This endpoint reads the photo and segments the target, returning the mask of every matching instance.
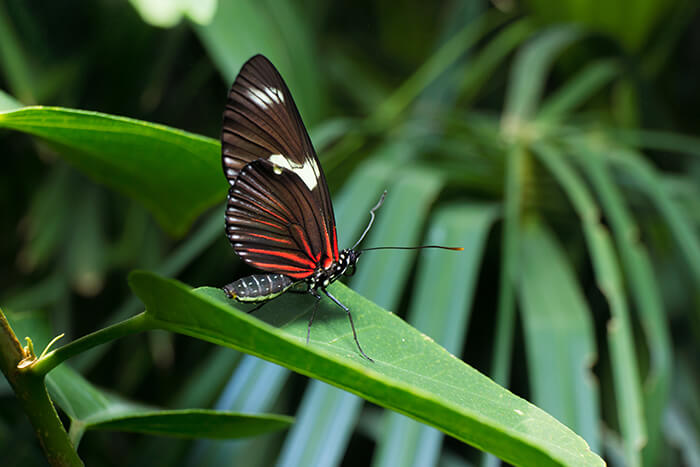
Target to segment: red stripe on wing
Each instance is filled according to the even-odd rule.
[[[282,222],[287,223],[289,222],[289,219],[286,219],[283,217],[266,208],[260,204],[254,201],[250,200],[248,200],[248,201],[259,209],[281,220]]]
[[[322,225],[322,230],[321,234],[325,245],[325,252],[326,256],[323,261],[323,265],[324,269],[328,269],[332,263],[334,259],[333,249],[331,245],[331,241],[329,233],[327,227],[324,222]]]
[[[339,256],[337,239],[336,228],[335,223],[332,228],[333,228],[333,238],[332,242],[334,255],[334,260],[337,262],[339,260]]]
[[[256,222],[260,223],[282,230],[282,226],[281,226],[278,224],[274,224],[263,220],[258,218],[256,218],[255,221]]]
[[[291,224],[289,227],[294,239],[301,243],[304,251],[307,255],[310,258],[317,263],[321,254],[314,255],[312,251],[306,234],[304,230],[297,224]]]
[[[246,248],[245,250],[246,252],[255,253],[278,257],[287,259],[294,262],[305,265],[313,269],[316,265],[311,261],[307,258],[299,254],[287,252],[271,250],[252,248]]]
[[[291,245],[293,244],[289,239],[283,238],[272,237],[272,236],[255,233],[249,232],[251,233],[247,233],[247,235],[268,240],[275,242],[280,243],[287,245]]]

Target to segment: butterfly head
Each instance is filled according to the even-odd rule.
[[[336,278],[342,275],[351,276],[355,273],[355,266],[357,261],[359,257],[362,252],[358,250],[350,249],[343,249],[339,254],[339,258],[334,271],[334,274]]]

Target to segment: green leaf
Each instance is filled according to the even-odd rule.
[[[597,359],[594,330],[590,312],[574,272],[562,248],[544,224],[531,218],[524,226],[520,244],[521,266],[519,290],[529,374],[534,402],[581,435],[595,452],[601,448],[598,423],[600,413],[598,389],[591,367]]]
[[[219,155],[220,147],[217,141],[161,125],[94,112],[52,107],[28,107],[0,114],[0,128],[10,128],[40,137],[52,143],[66,160],[94,179],[133,198],[149,209],[164,228],[174,234],[183,234],[198,215],[208,208],[224,199],[227,186],[221,174]]]
[[[84,420],[88,428],[92,429],[131,432],[185,438],[229,439],[255,436],[287,428],[294,420],[290,417],[275,415],[251,415],[200,409],[168,410],[154,410],[146,411],[142,409],[133,413],[99,414]]]
[[[368,362],[358,354],[344,314],[325,300],[319,309],[309,345],[305,345],[307,314],[313,305],[306,296],[284,296],[268,306],[265,314],[259,314],[267,323],[234,308],[221,290],[205,287],[195,291],[177,281],[165,279],[147,272],[134,272],[130,277],[131,288],[146,303],[147,315],[155,326],[242,350],[345,389],[382,406],[393,409],[436,427],[456,438],[491,452],[516,465],[603,465],[603,461],[590,451],[583,440],[543,411],[499,386],[450,354],[414,328],[338,283],[331,285],[331,292],[351,309],[366,351],[375,358],[375,363]]]
[[[423,332],[430,336],[452,353],[459,355],[467,332],[472,300],[487,234],[498,212],[494,205],[466,204],[441,208],[430,221],[430,230],[425,241],[429,244],[458,245],[465,248],[464,252],[457,254],[447,254],[443,251],[424,251],[419,261],[417,282],[408,316],[410,322]],[[437,465],[443,435],[434,429],[393,412],[386,413],[373,458],[373,466],[406,466]]]

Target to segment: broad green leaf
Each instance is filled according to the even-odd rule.
[[[581,438],[543,411],[499,386],[450,354],[414,328],[338,283],[330,287],[332,293],[353,310],[356,325],[367,353],[375,358],[375,363],[368,362],[358,354],[344,314],[325,299],[317,314],[310,343],[305,345],[307,314],[313,305],[306,296],[283,296],[270,305],[266,313],[257,315],[268,323],[236,309],[221,290],[204,287],[195,291],[177,281],[165,279],[146,272],[134,272],[129,279],[133,290],[145,303],[148,317],[154,326],[239,349],[348,390],[370,401],[405,414],[436,427],[455,438],[491,452],[516,465],[603,465],[603,461],[592,452]]]
[[[14,129],[40,137],[53,144],[67,161],[94,179],[133,198],[149,209],[164,228],[175,234],[183,234],[198,215],[208,208],[224,199],[227,187],[221,172],[219,157],[219,143],[214,140],[161,125],[94,112],[53,107],[28,107],[0,114],[0,128]]]
[[[528,370],[534,402],[581,435],[596,452],[601,448],[598,424],[600,413],[598,390],[591,368],[597,358],[593,325],[591,315],[573,269],[561,247],[543,223],[531,218],[524,226],[520,244],[521,268],[519,283],[519,293],[527,354]]]
[[[408,319],[418,329],[430,336],[452,353],[459,356],[467,332],[472,300],[487,234],[497,214],[495,206],[491,205],[466,203],[440,208],[429,223],[430,229],[425,241],[429,244],[464,246],[464,252],[453,254],[441,251],[424,251],[418,263],[417,284],[412,298]],[[373,461],[373,466],[410,466],[437,465],[443,436],[439,431],[391,411],[384,415],[383,429],[380,433]]]

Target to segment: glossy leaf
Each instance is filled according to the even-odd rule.
[[[367,353],[375,358],[375,363],[368,362],[358,354],[344,315],[325,300],[317,313],[310,344],[305,344],[307,315],[312,305],[306,296],[284,296],[276,300],[262,317],[267,323],[236,309],[221,290],[209,288],[194,290],[174,280],[164,279],[146,272],[134,272],[130,278],[131,287],[146,305],[147,315],[155,326],[242,350],[345,389],[382,406],[393,409],[436,427],[456,438],[491,452],[516,465],[603,465],[602,460],[592,453],[581,438],[541,410],[497,385],[449,353],[394,315],[385,311],[338,283],[331,285],[331,292],[353,310],[356,327]]]
[[[183,234],[197,216],[208,208],[224,199],[227,186],[221,173],[218,141],[161,125],[94,112],[53,107],[26,107],[18,110],[0,113],[0,128],[13,129],[37,136],[51,143],[67,161],[97,181],[133,198],[149,209],[164,228],[175,234]]]

